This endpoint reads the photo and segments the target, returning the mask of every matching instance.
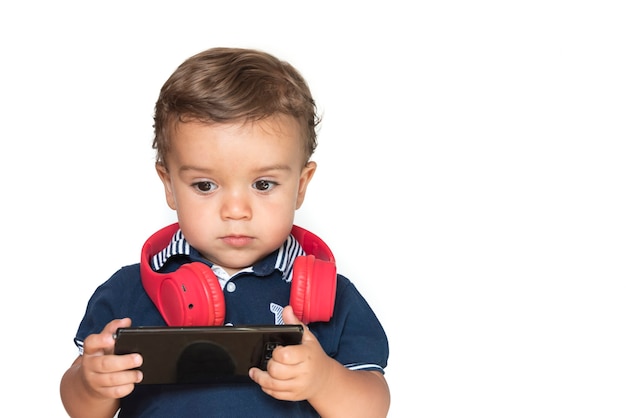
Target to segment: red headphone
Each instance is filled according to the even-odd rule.
[[[183,263],[174,273],[160,273],[153,270],[150,264],[150,258],[169,245],[173,236],[180,229],[177,222],[154,233],[143,245],[140,263],[141,280],[144,288],[169,326],[222,326],[225,318],[225,303],[222,289],[216,276],[209,266],[200,262]],[[296,316],[306,324],[319,321],[329,321],[333,312],[336,288],[336,269],[334,257],[328,246],[313,233],[294,225],[291,233],[301,245],[306,255],[295,257],[290,294],[290,303]]]

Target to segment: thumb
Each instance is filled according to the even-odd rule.
[[[303,335],[302,342],[317,341],[317,339],[314,335],[309,329],[307,325],[302,322],[295,314],[292,306],[286,306],[283,310],[283,320],[284,324],[295,325],[302,325],[304,329],[304,333]]]
[[[282,313],[283,321],[286,324],[300,324],[304,325],[300,319],[295,315],[293,308],[290,304],[284,308]]]
[[[84,354],[91,355],[99,355],[112,352],[115,341],[114,340],[114,335],[118,327],[127,327],[131,325],[131,321],[129,317],[122,319],[116,319],[109,322],[99,334],[92,334],[85,339],[83,347],[84,351]]]

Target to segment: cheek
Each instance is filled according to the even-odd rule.
[[[296,195],[291,192],[280,195],[280,198],[256,200],[251,206],[251,209],[255,216],[260,216],[260,218],[277,220],[282,219],[287,219],[296,211],[298,204],[298,200]]]
[[[177,179],[173,179],[169,184],[167,195],[167,201],[169,206],[173,209],[179,210],[187,208],[192,208],[198,205],[198,196],[192,188],[188,185]]]
[[[301,186],[299,183],[294,185],[284,197],[284,203],[285,207],[296,208],[301,204],[302,198]]]
[[[179,184],[173,184],[170,190],[171,190],[170,196],[168,200],[168,204],[175,206],[179,210],[186,208],[194,207],[195,196],[191,193],[189,189]]]

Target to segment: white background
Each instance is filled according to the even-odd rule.
[[[153,167],[152,110],[162,83],[185,58],[213,45],[261,48],[293,63],[306,77],[324,117],[315,159],[320,166],[296,221],[321,236],[334,250],[340,271],[354,281],[379,316],[388,333],[391,350],[387,375],[392,395],[391,417],[626,417],[626,341],[625,337],[626,171],[626,16],[618,1],[478,1],[396,2],[302,2],[284,1],[214,2],[210,1],[4,2],[0,9],[0,104],[3,290],[0,295],[3,324],[3,407],[16,416],[65,417],[58,393],[59,380],[77,353],[72,339],[92,291],[122,265],[136,262],[146,236],[174,220]]]

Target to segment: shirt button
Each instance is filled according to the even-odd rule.
[[[226,286],[226,290],[231,293],[235,291],[236,289],[236,284],[232,282],[228,282]]]

